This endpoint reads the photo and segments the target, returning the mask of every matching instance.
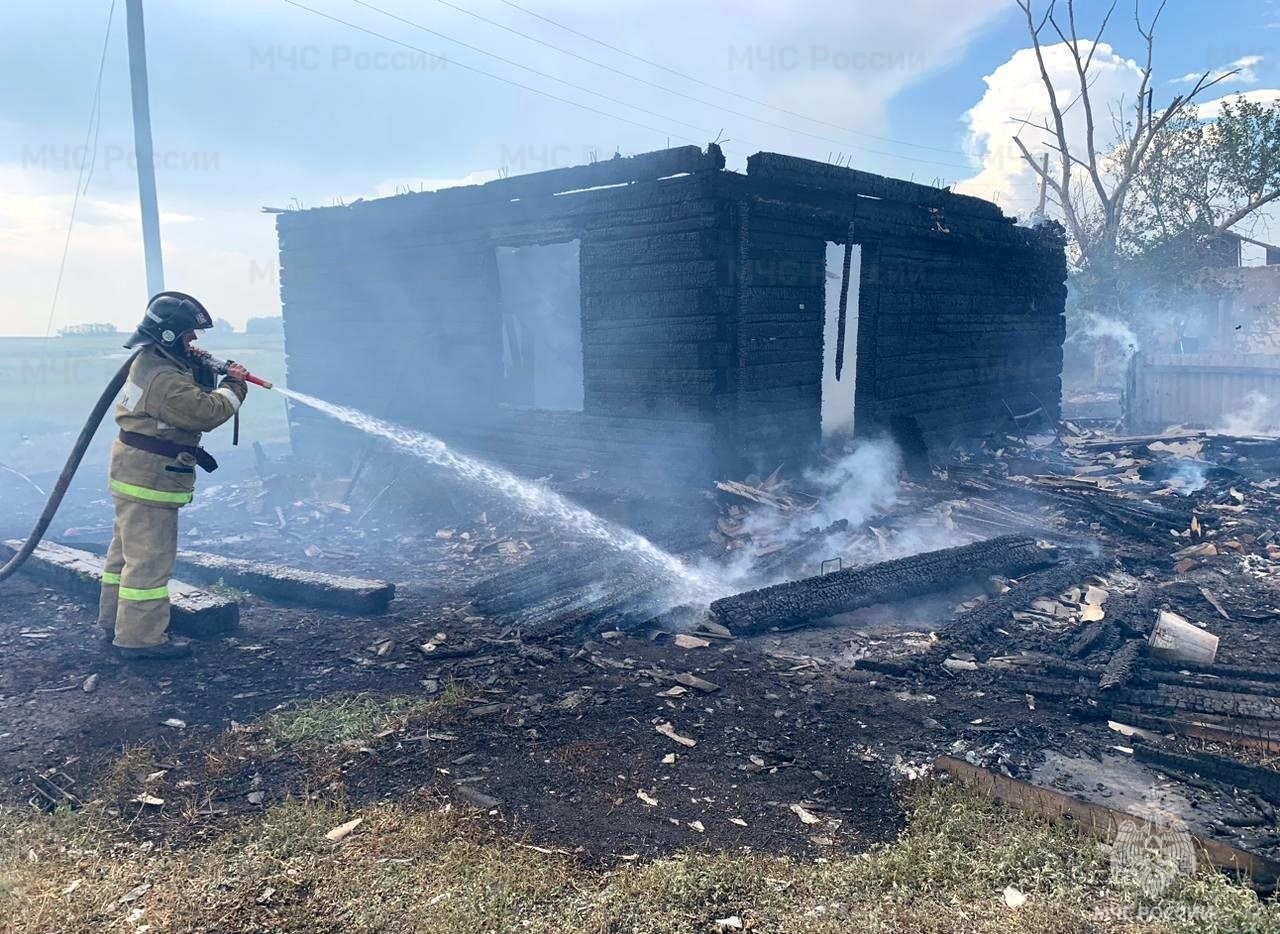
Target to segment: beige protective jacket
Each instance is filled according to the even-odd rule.
[[[170,357],[154,346],[144,348],[134,361],[114,415],[120,429],[190,447],[198,446],[202,433],[222,425],[236,414],[248,390],[242,381],[225,377],[214,391],[208,391],[197,384],[192,366]],[[175,459],[127,446],[117,438],[113,443],[110,463],[109,484],[112,495],[148,505],[177,508],[190,503],[194,496],[196,460],[193,454],[182,452]]]

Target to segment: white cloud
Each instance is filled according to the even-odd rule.
[[[1023,159],[1012,138],[1017,135],[1036,159],[1048,152],[1052,172],[1056,159],[1054,136],[1022,121],[1041,126],[1052,117],[1033,48],[1021,49],[983,79],[987,87],[981,99],[964,115],[969,127],[969,144],[981,163],[980,172],[957,185],[956,190],[986,198],[998,197],[1006,212],[1026,214],[1034,208],[1039,178]],[[1140,83],[1141,71],[1136,62],[1118,54],[1107,43],[1099,43],[1092,59],[1090,85],[1099,148],[1110,146],[1110,109],[1118,100],[1130,107]],[[1079,86],[1070,50],[1066,44],[1045,45],[1042,51],[1057,101],[1064,110],[1069,149],[1082,149],[1086,123],[1084,109],[1078,102]]]
[[[1220,116],[1223,104],[1227,102],[1233,102],[1241,98],[1265,106],[1280,102],[1280,89],[1255,89],[1249,91],[1231,94],[1218,98],[1202,102],[1196,105],[1197,116],[1202,120],[1213,120]]]
[[[1218,68],[1210,70],[1208,74],[1208,80],[1220,80],[1235,71],[1230,80],[1242,84],[1256,84],[1259,80],[1255,68],[1264,60],[1262,55],[1246,55]],[[1174,80],[1170,83],[1194,84],[1204,76],[1205,72],[1190,72]]]
[[[240,0],[213,5],[158,4],[149,19],[153,130],[159,151],[212,160],[205,171],[162,171],[159,182],[167,285],[197,292],[215,313],[234,322],[279,311],[274,230],[258,205],[317,204],[487,181],[506,166],[514,174],[584,162],[589,151],[634,153],[689,142],[705,144],[723,128],[729,166],[741,170],[746,155],[763,148],[819,159],[842,150],[859,168],[909,177],[954,174],[957,169],[921,164],[912,158],[958,163],[962,156],[894,146],[841,130],[888,135],[888,108],[897,94],[959,60],[976,34],[1008,11],[1007,0],[899,0],[858,10],[824,0],[707,0],[648,0],[643,5],[547,0],[539,12],[741,97],[735,97],[617,55],[504,7],[485,15],[707,103],[701,103],[594,68],[442,8],[439,22],[413,0],[389,0],[381,6],[491,51],[672,119],[659,119],[555,84],[362,10],[352,18],[401,40],[449,55],[450,67],[434,72],[332,66],[332,52],[378,53],[396,47],[294,8]],[[106,319],[131,328],[145,294],[136,198],[127,152],[132,138],[120,11],[104,82],[101,136],[107,146],[76,222],[55,325]],[[0,76],[47,88],[47,107],[15,99],[0,104],[0,134],[36,151],[48,143],[61,156],[82,144],[86,101],[83,85],[93,77],[101,35],[101,12],[91,0],[67,0],[85,27],[67,30],[67,9],[39,5],[0,40]],[[69,215],[75,172],[31,171],[29,166],[0,163],[0,333],[43,334]],[[453,67],[467,64],[590,106],[595,113]],[[33,67],[25,50],[71,44],[79,71],[51,58]],[[316,69],[288,64],[285,54],[314,46],[321,51]],[[831,127],[761,107],[752,100],[815,116]],[[610,118],[614,114],[656,129],[650,131]]]

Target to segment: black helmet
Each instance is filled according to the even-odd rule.
[[[130,348],[149,343],[157,344],[166,349],[175,349],[181,344],[181,335],[189,331],[213,327],[212,317],[200,302],[188,294],[176,291],[163,291],[152,297],[147,306],[144,318],[124,346]]]

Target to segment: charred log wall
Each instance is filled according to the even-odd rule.
[[[797,446],[812,447],[820,435],[825,241],[862,245],[862,272],[859,291],[855,398],[858,433],[876,433],[895,419],[912,417],[929,440],[940,441],[992,431],[1011,417],[1043,406],[1049,420],[1059,417],[1066,260],[1058,227],[1019,228],[991,202],[845,168],[762,152],[748,159],[748,177],[726,181],[726,194],[738,200],[740,247],[737,376],[734,417],[744,453],[757,468],[793,458]]]
[[[449,236],[442,230],[416,229],[406,216],[413,200],[393,199],[347,209],[326,209],[278,217],[288,385],[292,388],[420,428],[446,433],[450,425],[483,417],[494,410],[501,373],[500,310],[494,251],[485,238]],[[336,430],[330,421],[297,408],[291,413],[295,447],[306,451],[312,436],[330,437]]]
[[[433,193],[415,193],[342,207],[283,213],[277,220],[290,386],[438,433],[525,471],[561,479],[593,470],[642,482],[679,480],[704,485],[719,474],[800,462],[820,441],[826,241],[855,242],[863,247],[856,354],[858,431],[869,434],[896,417],[912,416],[930,439],[981,433],[1042,403],[1051,418],[1058,413],[1065,268],[1060,237],[1016,227],[992,204],[933,188],[765,152],[750,158],[748,176],[724,172],[720,150],[689,147]],[[502,306],[496,247],[579,241],[584,412],[557,416],[500,407],[503,366]],[[295,441],[305,448],[305,426],[295,425]]]
[[[695,473],[700,484],[713,475],[712,446],[718,394],[723,391],[732,327],[720,255],[729,239],[725,207],[715,199],[708,180],[724,165],[716,146],[704,153],[690,147],[434,193],[415,193],[344,207],[284,213],[277,219],[290,386],[430,431],[526,473],[564,480],[592,471],[636,485]],[[499,406],[503,371],[502,301],[495,248],[579,240],[583,373],[583,413],[552,413]],[[295,411],[295,444],[322,425]]]

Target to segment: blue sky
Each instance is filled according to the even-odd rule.
[[[585,161],[592,151],[632,153],[723,136],[732,168],[760,148],[824,159],[840,154],[860,168],[927,182],[958,183],[1023,215],[1036,189],[1012,159],[997,165],[991,152],[1008,137],[1003,122],[1037,89],[1017,53],[1029,45],[1020,12],[1010,0],[845,0],[734,0],[595,2],[580,0],[512,0],[519,6],[672,69],[676,75],[572,34],[500,0],[297,0],[303,4],[440,56],[434,68],[401,47],[277,0],[147,0],[152,112],[168,286],[193,291],[232,323],[279,311],[272,221],[258,208],[392,194],[403,186],[428,187]],[[102,319],[132,325],[146,295],[137,228],[123,0],[118,0],[104,70],[96,162],[80,199],[58,302],[52,302],[111,0],[60,0],[0,9],[0,275],[0,333],[42,334],[52,326]],[[1280,8],[1274,0],[1169,1],[1157,44],[1157,105],[1183,87],[1174,78],[1250,58],[1249,73],[1224,89],[1261,93],[1280,86]],[[1115,95],[1131,75],[1124,62],[1143,53],[1124,1],[1105,37]],[[1095,0],[1081,0],[1080,20],[1092,28],[1106,7]],[[540,94],[468,70],[468,66],[546,92]],[[443,34],[430,35],[371,6]],[[509,30],[579,55],[576,59]]]

